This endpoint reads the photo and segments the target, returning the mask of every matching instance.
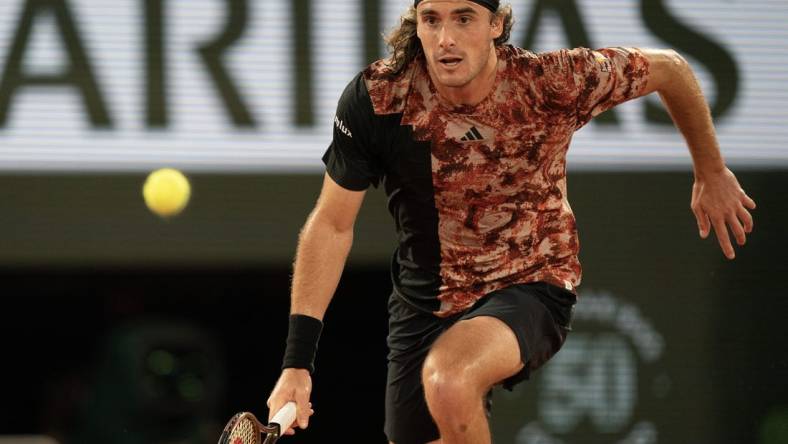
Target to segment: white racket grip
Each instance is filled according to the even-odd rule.
[[[296,402],[290,401],[283,406],[273,417],[270,422],[280,425],[281,432],[284,433],[294,422],[296,418]]]

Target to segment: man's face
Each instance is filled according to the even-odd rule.
[[[502,19],[493,17],[492,13],[484,7],[474,2],[465,0],[426,0],[418,4],[417,11],[417,34],[421,42],[433,80],[449,87],[463,87],[475,79],[489,61],[494,39],[502,34]]]

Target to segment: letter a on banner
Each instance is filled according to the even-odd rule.
[[[99,87],[83,45],[81,37],[66,0],[28,0],[25,4],[5,65],[0,84],[0,127],[5,126],[14,95],[21,87],[42,87],[63,86],[75,88],[81,95],[91,123],[95,127],[111,127],[112,123]],[[54,14],[58,32],[66,52],[68,64],[60,74],[32,74],[23,71],[23,62],[36,20],[48,13]]]

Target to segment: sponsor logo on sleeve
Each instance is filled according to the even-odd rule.
[[[352,138],[352,134],[350,130],[346,127],[343,121],[336,116],[335,116],[334,120],[336,128],[341,132],[347,136],[351,138]]]
[[[595,58],[601,72],[611,72],[612,70],[611,62],[608,58],[601,55],[596,55]]]

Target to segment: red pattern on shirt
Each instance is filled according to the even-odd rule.
[[[573,133],[596,115],[616,104],[638,96],[645,87],[648,73],[648,60],[635,48],[610,48],[594,51],[582,48],[538,54],[509,46],[497,48],[499,62],[493,91],[476,106],[452,107],[440,99],[421,58],[414,61],[403,73],[393,78],[388,74],[386,61],[376,62],[365,71],[365,80],[376,114],[404,113],[401,124],[412,125],[415,139],[431,142],[432,179],[439,218],[438,232],[441,254],[439,299],[442,303],[437,315],[446,316],[465,310],[485,294],[518,283],[544,281],[573,291],[581,280],[581,268],[578,258],[579,245],[575,219],[567,198],[566,155]],[[465,136],[473,127],[482,138]]]

